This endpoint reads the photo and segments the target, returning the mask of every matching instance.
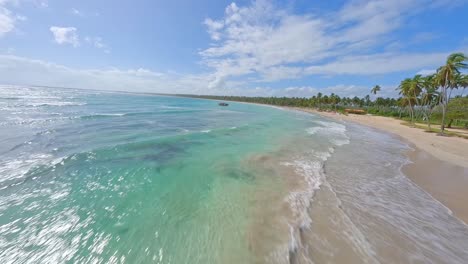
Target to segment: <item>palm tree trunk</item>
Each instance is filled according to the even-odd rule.
[[[429,115],[430,114],[426,113],[425,116],[428,128],[428,131],[431,131],[431,125]]]
[[[444,135],[445,127],[445,121],[446,117],[447,105],[446,101],[447,101],[446,91],[446,87],[444,87],[444,88],[441,100],[442,100],[442,117],[441,130],[441,134]]]
[[[414,114],[415,116],[413,106],[410,106],[411,116],[411,122],[414,127],[414,122],[415,124],[414,119]]]
[[[408,97],[409,108],[410,110],[411,123],[412,125],[414,124],[414,120],[413,120],[414,118],[413,107],[412,107],[410,98]]]
[[[448,78],[448,71],[446,71],[445,83],[444,84],[442,94],[441,93],[442,109],[443,113],[442,114],[441,133],[439,134],[444,135],[445,125],[445,120],[447,108],[447,92],[448,84],[447,86]]]

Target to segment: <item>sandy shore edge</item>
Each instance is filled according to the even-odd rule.
[[[368,126],[397,136],[411,145],[414,149],[406,153],[412,162],[402,168],[402,172],[416,184],[449,209],[455,216],[466,224],[468,223],[468,140],[456,137],[441,137],[431,133],[427,133],[420,129],[409,127],[401,124],[402,121],[395,119],[386,117],[366,115],[343,115],[335,113],[325,112],[319,112],[312,109],[302,108],[284,107],[287,109],[306,112],[346,122],[353,122],[362,125]]]

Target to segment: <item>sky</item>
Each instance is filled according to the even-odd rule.
[[[79,1],[57,0],[0,0],[0,84],[36,85],[91,89],[139,92],[261,96],[311,96],[319,92],[326,94],[335,93],[341,96],[364,96],[377,84],[383,87],[380,96],[397,96],[395,89],[402,79],[419,74],[430,74],[443,64],[450,53],[468,51],[468,0],[338,0],[244,1],[204,0],[193,1],[171,0],[132,1],[128,0],[83,0]]]

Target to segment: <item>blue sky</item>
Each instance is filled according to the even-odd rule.
[[[223,1],[215,0],[185,1],[180,0],[132,1],[103,0],[99,1],[29,0],[0,0],[0,84],[25,84],[143,92],[211,94],[236,94],[270,96],[310,96],[318,92],[327,93],[334,92],[344,96],[366,95],[374,84],[383,86],[381,96],[395,96],[394,89],[403,78],[432,71],[442,64],[449,53],[459,51],[468,53],[468,0],[387,0],[365,1],[359,0],[341,1]]]

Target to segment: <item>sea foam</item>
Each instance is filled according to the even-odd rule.
[[[346,126],[342,124],[336,122],[322,121],[314,121],[319,126],[310,127],[306,129],[306,132],[311,135],[318,134],[322,136],[326,136],[333,145],[340,146],[345,145],[350,143],[350,139],[346,132]]]

